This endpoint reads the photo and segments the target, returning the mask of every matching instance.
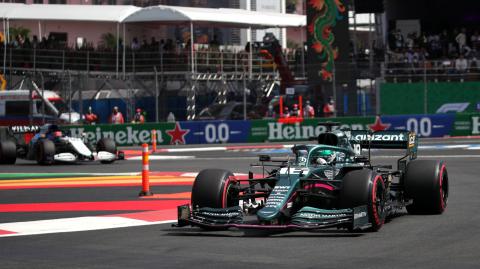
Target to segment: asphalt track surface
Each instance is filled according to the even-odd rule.
[[[403,214],[388,221],[378,233],[350,233],[333,229],[313,232],[266,233],[237,231],[206,232],[196,228],[172,228],[170,224],[163,224],[78,232],[8,237],[0,237],[0,268],[254,268],[480,268],[480,184],[479,180],[480,150],[454,148],[459,144],[480,144],[480,140],[422,140],[421,145],[447,144],[454,147],[423,150],[419,151],[419,158],[442,159],[446,161],[450,180],[450,192],[448,208],[443,215],[413,215]],[[23,203],[39,203],[55,201],[74,202],[95,200],[97,202],[118,200],[127,201],[138,201],[139,186],[110,186],[112,187],[66,188],[0,189],[0,204]],[[200,152],[165,153],[161,155],[196,157],[182,160],[151,160],[150,171],[172,171],[195,172],[208,167],[220,167],[245,174],[260,152],[241,151],[213,152]],[[0,166],[0,173],[123,172],[139,172],[142,162],[129,160],[108,165],[94,164],[39,166],[21,160],[16,166]],[[55,212],[0,212],[0,223],[106,214],[102,211],[65,211]],[[191,187],[187,184],[179,185],[155,185],[151,188],[156,194],[189,192]],[[394,163],[393,151],[371,153],[377,163]],[[136,212],[127,210],[109,211],[109,214]],[[277,156],[285,156],[279,149]]]

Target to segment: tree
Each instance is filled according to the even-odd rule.
[[[111,50],[115,49],[117,45],[117,38],[114,34],[110,33],[105,33],[101,35],[101,40],[99,46],[100,47],[104,49]],[[121,38],[119,41],[121,45]]]
[[[10,35],[10,39],[13,39],[17,37],[18,36],[22,36],[23,38],[27,38],[32,30],[25,28],[21,26],[17,26],[19,27],[10,27],[9,30]]]

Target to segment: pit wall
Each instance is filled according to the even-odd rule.
[[[286,124],[280,123],[275,120],[229,121],[185,121],[173,123],[156,123],[112,125],[108,124],[73,126],[64,127],[70,130],[72,136],[81,136],[83,132],[90,141],[96,141],[102,137],[112,137],[119,146],[125,146],[138,145],[144,143],[151,143],[151,130],[157,130],[157,144],[161,145],[176,144],[199,144],[232,143],[291,141],[304,141],[318,136],[318,134],[325,131],[325,127],[316,125],[320,121],[336,121],[341,123],[340,128],[347,127],[353,130],[413,130],[421,137],[468,136],[475,136],[480,135],[480,113],[472,113],[470,114],[444,114],[416,115],[369,117],[349,117],[313,119],[306,119],[302,123],[292,124]]]

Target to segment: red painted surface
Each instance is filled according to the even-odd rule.
[[[111,215],[106,215],[106,217],[116,216],[121,217],[140,220],[151,222],[162,221],[172,220],[177,219],[177,208],[171,208],[173,209],[160,210],[144,212],[134,213],[119,214]]]
[[[15,234],[17,233],[15,232],[13,232],[5,230],[0,230],[0,235]]]
[[[109,187],[137,187],[140,185],[137,183],[111,183],[107,184],[94,184],[90,185],[80,184],[63,184],[43,186],[0,186],[0,190],[19,189],[34,189],[57,188],[76,188]],[[158,183],[151,182],[149,186],[191,186],[194,182],[156,182]]]
[[[175,208],[179,205],[188,204],[190,200],[144,200],[140,201],[118,201],[96,202],[67,202],[63,203],[59,202],[53,203],[36,203],[14,204],[0,204],[0,213],[13,212],[57,212],[80,211],[123,211],[146,210],[162,210]]]

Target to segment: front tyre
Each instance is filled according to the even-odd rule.
[[[372,231],[377,231],[384,225],[386,214],[385,208],[386,200],[386,195],[384,182],[381,176],[368,169],[363,169],[359,170],[354,170],[347,173],[343,179],[343,185],[340,196],[340,208],[352,208],[366,205],[368,210],[368,216]]]
[[[36,150],[35,154],[35,158],[38,164],[43,165],[48,165],[53,164],[55,152],[56,152],[55,145],[51,140],[46,139],[42,139],[37,142]]]
[[[232,172],[221,169],[205,169],[200,172],[195,179],[192,189],[191,203],[193,208],[209,207],[214,208],[225,208],[238,205],[238,193],[235,192],[235,188],[231,188],[237,183]]]
[[[117,150],[115,141],[113,139],[107,138],[101,138],[97,143],[96,147],[97,153],[101,151],[105,151],[116,155]],[[112,160],[105,160],[101,161],[101,163],[106,164],[112,163],[116,160],[114,159]]]
[[[408,163],[404,179],[405,189],[405,196],[408,198],[413,199],[413,203],[406,207],[408,212],[414,214],[422,213],[429,214],[442,214],[446,208],[448,200],[449,190],[449,183],[447,170],[445,165],[442,161],[428,160],[415,160]]]

